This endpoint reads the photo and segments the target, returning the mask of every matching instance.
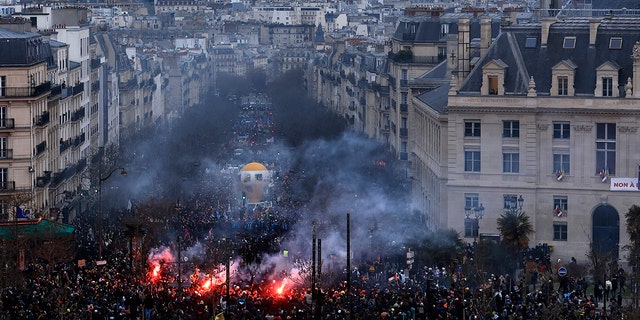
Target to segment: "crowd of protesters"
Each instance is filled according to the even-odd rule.
[[[164,285],[149,280],[146,270],[139,270],[133,275],[126,242],[122,231],[117,221],[128,213],[123,211],[113,222],[105,226],[105,250],[104,263],[92,258],[82,265],[76,261],[58,264],[52,268],[36,263],[28,264],[21,280],[1,289],[0,319],[211,319],[217,315],[226,319],[465,319],[550,319],[589,319],[620,318],[623,302],[622,296],[628,290],[624,270],[620,269],[607,280],[593,283],[571,277],[558,277],[548,257],[538,264],[526,285],[508,275],[491,275],[487,277],[466,273],[458,266],[422,266],[406,272],[401,263],[382,257],[374,261],[360,261],[351,271],[350,282],[347,286],[345,270],[334,278],[343,280],[328,282],[318,281],[316,291],[311,291],[309,279],[301,283],[290,283],[283,292],[278,292],[266,276],[244,277],[239,273],[250,272],[239,267],[230,278],[228,291],[224,283],[208,291],[197,290],[195,282],[190,281],[185,273],[185,286],[178,285],[174,268]],[[235,252],[245,260],[257,259],[261,253],[278,250],[280,239],[298,217],[283,207],[258,207],[254,210],[230,210],[211,205],[216,197],[191,195],[183,200],[184,217],[169,219],[169,225],[182,237],[186,248],[194,243],[222,237],[211,230],[233,230],[232,244]],[[76,219],[78,248],[94,255],[96,237],[90,223],[82,219]],[[473,245],[464,250],[467,257],[473,254]],[[182,235],[182,227],[190,234]]]
[[[238,265],[225,281],[205,291],[191,267],[188,272],[178,272],[183,262],[163,261],[167,265],[158,281],[151,279],[146,257],[135,255],[122,221],[135,212],[135,206],[108,214],[110,218],[103,227],[104,250],[101,257],[96,248],[99,240],[95,224],[86,216],[78,216],[72,223],[76,227],[75,242],[77,259],[52,266],[32,259],[15,278],[6,280],[0,291],[0,319],[166,319],[195,320],[216,318],[256,320],[309,319],[465,319],[618,319],[623,305],[622,295],[628,291],[624,270],[620,269],[609,279],[592,283],[585,280],[557,276],[548,256],[537,262],[526,283],[507,275],[471,273],[460,266],[416,266],[408,271],[405,264],[383,255],[373,261],[356,261],[348,276],[342,266],[315,282],[316,288],[311,288],[310,276],[294,279],[281,286],[268,276],[273,270],[251,270],[248,265],[260,260],[263,254],[278,252],[289,231],[303,216],[297,202],[274,196],[275,203],[249,207],[230,196],[228,189],[235,177],[233,172],[229,175],[212,174],[204,177],[202,185],[186,194],[177,195],[176,212],[162,220],[164,236],[158,239],[158,246],[165,245],[181,252],[200,243],[210,243],[209,247],[227,250],[229,245]],[[251,139],[248,143],[267,142],[272,121],[262,104],[255,109],[247,108],[237,127],[243,137]],[[222,251],[214,251],[203,256],[221,262]],[[468,258],[473,256],[474,246],[470,245],[463,253]]]

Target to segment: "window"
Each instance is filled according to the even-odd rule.
[[[507,121],[503,121],[503,138],[518,138],[519,136],[519,121],[515,120],[509,120]]]
[[[8,138],[6,137],[0,137],[0,157],[1,159],[5,159],[8,158],[9,154],[7,153],[9,152],[8,147]]]
[[[553,125],[553,139],[569,139],[570,137],[570,123],[568,122],[554,122]]]
[[[563,44],[563,48],[567,49],[571,49],[575,48],[576,41],[576,37],[574,36],[568,36],[564,38]]]
[[[557,215],[565,215],[568,208],[568,198],[565,196],[554,196],[553,199],[553,203],[554,213],[555,211]]]
[[[498,95],[498,76],[488,76],[489,90],[489,95]]]
[[[5,96],[6,94],[6,76],[0,76],[0,96]]]
[[[8,126],[7,115],[7,106],[0,106],[0,128],[5,128]]]
[[[554,241],[567,241],[567,224],[564,222],[554,222],[553,225],[553,229],[554,233],[553,238]]]
[[[620,37],[612,37],[610,38],[609,49],[621,49],[622,47],[622,38]]]
[[[602,80],[602,96],[605,97],[612,97],[613,95],[613,78],[609,77],[603,77]]]
[[[408,102],[408,93],[406,92],[401,92],[401,103],[403,104],[407,104]]]
[[[401,74],[401,80],[408,80],[408,70],[406,69],[402,69]]]
[[[466,121],[465,123],[465,127],[464,136],[467,137],[480,137],[481,133],[481,129],[480,122],[478,121]]]
[[[443,37],[448,34],[449,34],[449,25],[445,23],[446,24],[441,24],[441,34],[440,32],[441,37]]]
[[[525,43],[525,48],[536,48],[537,46],[537,38],[535,37],[527,37]]]
[[[471,218],[465,218],[465,237],[468,238],[476,238],[478,237],[479,225],[479,220]]]
[[[554,153],[553,156],[553,172],[564,172],[565,174],[569,174],[570,170],[570,156],[571,155],[567,154]]]
[[[596,171],[596,175],[606,171],[610,174],[615,174],[616,146],[616,123],[597,123],[596,126]]]
[[[517,153],[507,152],[503,153],[503,172],[506,173],[518,173],[519,171],[519,154]]]
[[[467,172],[480,172],[480,151],[473,150],[469,150],[464,152],[464,171]]]
[[[465,194],[465,208],[478,208],[479,206],[479,195],[474,193],[472,194]]]
[[[557,77],[558,85],[558,95],[561,96],[567,96],[568,94],[568,86],[569,80],[567,76],[559,76]]]
[[[0,189],[6,190],[9,186],[8,179],[8,168],[0,168]]]

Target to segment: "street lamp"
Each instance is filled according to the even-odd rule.
[[[126,176],[127,172],[125,168],[119,167],[120,168],[115,168],[110,171],[105,177],[100,172],[99,179],[98,187],[99,207],[99,233],[98,237],[99,241],[99,252],[98,254],[100,259],[102,259],[103,247],[103,207],[102,190],[102,186],[104,182],[110,178],[115,171],[120,170],[120,175]]]
[[[180,199],[178,199],[177,203],[176,203],[174,208],[176,211],[178,215],[179,223],[179,227],[176,240],[177,244],[178,256],[177,260],[178,276],[177,282],[178,288],[178,292],[181,292],[182,286],[182,273],[181,262],[182,264],[181,255],[182,248],[181,245],[181,233],[180,233],[183,226],[182,221],[182,207],[180,203]]]
[[[509,199],[507,199],[507,203],[508,207],[504,209],[509,213],[512,213],[517,214],[522,213],[523,203],[524,203],[524,199],[522,195],[519,195],[519,197],[513,196],[509,197]]]
[[[466,221],[471,224],[472,230],[472,234],[474,238],[474,245],[477,241],[477,239],[479,232],[479,222],[483,217],[484,211],[485,209],[482,203],[477,207],[466,207],[465,209]]]
[[[520,195],[517,197],[514,195],[506,199],[505,208],[505,213],[509,214],[518,215],[523,213],[523,209],[524,199],[522,195]],[[528,290],[529,285],[527,283],[526,261],[526,257],[522,251],[522,264],[523,268],[522,273],[522,278],[523,302],[526,306],[526,297]],[[519,266],[520,261],[517,261]]]

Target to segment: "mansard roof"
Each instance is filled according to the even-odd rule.
[[[458,20],[461,18],[470,18],[470,33],[471,39],[480,37],[480,17],[474,17],[472,13],[455,13],[453,14],[448,14],[438,17],[425,16],[407,17],[402,17],[399,21],[393,36],[391,37],[395,40],[400,41],[420,43],[446,43],[442,29],[442,25],[448,25],[448,34],[458,34]],[[493,16],[486,16],[492,18],[492,37],[498,36],[500,27],[500,19]]]
[[[49,44],[47,40],[43,38],[40,34],[28,32],[17,32],[0,28],[0,66],[27,66],[45,62],[49,65],[53,65],[53,58]]]
[[[608,62],[620,67],[619,76],[621,85],[625,84],[627,78],[632,77],[632,63],[631,56],[634,44],[640,40],[640,17],[612,17],[599,20],[584,18],[574,18],[558,20],[549,27],[547,45],[541,45],[542,28],[540,23],[505,27],[489,48],[488,53],[480,59],[462,85],[459,92],[479,92],[482,85],[482,66],[493,60],[501,59],[508,67],[505,73],[505,93],[527,95],[530,76],[534,78],[538,94],[548,94],[551,88],[552,68],[563,60],[569,60],[576,65],[574,86],[576,95],[593,95],[595,88],[598,67]],[[594,45],[590,45],[590,23],[599,22]],[[621,47],[610,46],[612,38],[621,41]],[[565,44],[565,39],[575,40],[575,45]]]

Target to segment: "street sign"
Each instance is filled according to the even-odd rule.
[[[558,272],[559,277],[560,276],[566,276],[567,272],[567,269],[564,267],[560,267],[557,272]]]

